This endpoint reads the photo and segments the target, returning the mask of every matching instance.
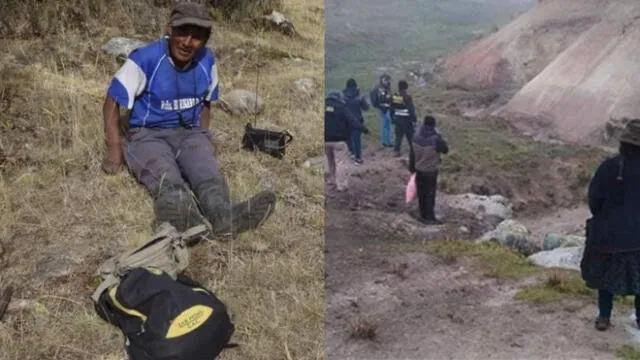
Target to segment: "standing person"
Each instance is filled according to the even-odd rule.
[[[420,213],[420,221],[425,224],[430,225],[442,224],[442,222],[436,218],[434,210],[437,188],[437,179],[441,162],[441,154],[447,154],[449,150],[448,144],[436,130],[436,119],[431,116],[424,116],[423,125],[419,128],[410,145],[409,169],[412,174],[416,174],[416,180],[417,195]]]
[[[221,172],[214,152],[210,122],[210,103],[217,100],[219,90],[215,54],[205,46],[211,35],[212,22],[206,7],[193,3],[176,4],[171,13],[166,36],[132,52],[111,81],[103,107],[103,116],[106,139],[106,154],[101,168],[108,174],[117,173],[124,160],[130,171],[140,183],[144,185],[154,200],[154,211],[157,223],[168,222],[181,231],[209,221],[215,236],[228,235],[234,237],[238,234],[258,227],[272,214],[277,196],[272,192],[264,191],[241,203],[232,203],[225,177]],[[119,109],[122,105],[130,110],[127,131],[123,139],[119,130]]]
[[[347,106],[349,110],[358,120],[363,125],[359,128],[352,131],[350,141],[350,150],[356,165],[363,164],[362,153],[362,133],[367,130],[364,126],[364,119],[361,111],[366,111],[369,109],[369,105],[366,100],[365,97],[360,95],[360,91],[355,80],[351,78],[347,80],[345,89],[343,91],[343,95]]]
[[[347,190],[350,174],[350,170],[348,150],[348,143],[353,132],[359,130],[362,125],[356,116],[350,112],[340,91],[330,91],[325,100],[325,154],[327,159],[329,174],[328,185],[333,186],[334,184],[339,192]]]
[[[382,147],[393,147],[391,139],[391,101],[392,97],[391,82],[391,77],[386,73],[380,76],[379,83],[372,90],[370,94],[370,99],[373,107],[377,108],[379,110],[381,119],[380,126],[381,124],[381,143]]]
[[[417,119],[412,98],[407,92],[408,88],[408,83],[404,80],[400,80],[398,83],[398,93],[394,93],[392,97],[392,122],[395,127],[395,147],[394,145],[395,156],[400,156],[401,146],[403,137],[407,137],[407,142],[411,145],[412,138],[414,133],[414,129]]]
[[[640,327],[640,186],[640,120],[636,119],[628,123],[620,140],[619,154],[602,162],[594,174],[588,189],[588,200],[592,218],[587,221],[586,243],[581,264],[581,272],[587,286],[598,290],[598,301],[599,313],[595,321],[595,329],[602,331],[608,330],[610,324],[614,295],[635,295],[636,324]]]

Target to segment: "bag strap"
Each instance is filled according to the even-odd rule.
[[[92,301],[97,304],[98,303],[100,298],[103,293],[113,286],[118,284],[120,280],[119,278],[111,274],[106,276],[102,283],[97,287],[91,296]]]
[[[189,252],[185,242],[208,231],[207,225],[203,224],[193,227],[181,233],[177,232],[175,228],[167,222],[163,222],[150,240],[133,249],[111,258],[103,263],[99,270],[99,274],[103,277],[103,281],[93,293],[92,298],[97,303],[102,292],[119,283],[121,277],[130,270],[137,267],[155,267],[165,272],[175,279],[180,273],[186,269],[189,263]]]
[[[186,242],[191,239],[195,237],[199,236],[207,232],[208,230],[207,226],[204,224],[200,224],[202,225],[195,226],[188,229],[182,233],[180,235],[181,239],[185,241]]]

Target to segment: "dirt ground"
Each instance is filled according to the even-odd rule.
[[[468,216],[451,210],[446,205],[446,194],[439,193],[435,212],[445,221],[445,226],[423,227],[410,217],[415,204],[405,205],[403,199],[404,180],[407,175],[401,158],[393,158],[389,150],[374,153],[370,151],[365,153],[365,163],[356,169],[348,193],[329,193],[326,200],[325,271],[327,311],[325,321],[327,359],[615,359],[615,349],[629,343],[631,338],[625,329],[630,320],[628,310],[614,311],[613,328],[603,333],[594,330],[593,322],[596,312],[595,299],[569,299],[549,305],[536,305],[513,300],[513,296],[522,286],[532,283],[533,278],[516,281],[485,278],[469,258],[449,262],[425,253],[403,252],[395,245],[422,239],[462,238],[471,239],[485,231],[489,224],[475,223]],[[534,232],[549,231],[570,232],[579,227],[588,211],[583,207],[557,210],[522,220]],[[467,232],[459,231],[462,224],[468,228]],[[361,333],[359,338],[353,336],[357,330]]]

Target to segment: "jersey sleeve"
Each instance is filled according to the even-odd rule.
[[[214,53],[209,50],[209,59],[208,63],[210,64],[210,78],[211,80],[208,89],[207,94],[205,97],[205,101],[210,102],[214,102],[218,100],[219,96],[219,83],[217,70],[217,66]]]
[[[108,89],[107,94],[117,102],[120,106],[124,106],[131,110],[133,106],[135,98],[143,93],[147,82],[147,75],[145,71],[145,63],[139,51],[134,50],[129,56],[123,65],[116,73],[112,79]]]
[[[207,88],[207,92],[204,97],[204,101],[208,102],[217,101],[220,92],[218,78],[218,68],[216,63],[216,59],[215,55],[212,50],[208,48],[204,59],[201,63],[202,66],[209,78],[209,84]]]

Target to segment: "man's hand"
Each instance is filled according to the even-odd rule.
[[[105,173],[109,175],[113,175],[120,171],[123,162],[122,159],[122,150],[119,145],[114,144],[114,145],[107,145],[107,151],[103,160],[101,168]]]

